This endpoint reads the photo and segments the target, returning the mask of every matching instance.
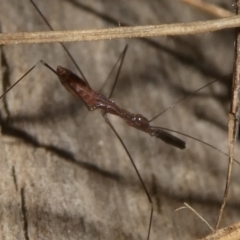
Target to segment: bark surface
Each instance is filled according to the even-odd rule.
[[[146,239],[150,212],[150,205],[134,170],[123,148],[104,121],[99,111],[88,112],[83,104],[67,92],[49,70],[39,64],[30,74],[1,101],[1,117],[2,135],[0,139],[0,239],[16,239],[20,240],[51,239]],[[150,119],[162,110],[194,90],[215,79],[222,80],[189,98],[154,121],[152,125],[167,127],[190,135],[212,144],[227,153],[227,121],[234,46],[234,32],[229,30],[215,33],[209,33],[193,36],[106,41],[66,44],[69,50],[80,66],[93,89],[100,89],[116,60],[127,43],[129,48],[113,98],[118,105],[134,113],[141,113]],[[179,150],[126,125],[120,118],[109,117],[126,145],[134,160],[154,202],[154,210],[151,239],[195,239],[206,235],[211,232],[204,223],[188,210],[174,211],[186,202],[198,211],[211,225],[215,225],[223,193],[228,160],[226,157],[196,141],[179,136],[187,142],[187,150]],[[151,1],[94,1],[35,1],[55,29],[83,29],[113,27],[119,24],[138,25],[194,21],[211,19],[211,16],[173,0]],[[55,68],[59,65],[77,72],[72,63],[59,44],[5,45],[1,50],[1,93],[8,86],[12,84],[37,62],[42,59]],[[48,29],[28,0],[0,0],[1,32],[39,31]],[[221,226],[226,226],[239,220],[240,209],[239,200],[239,167],[235,163],[230,196]],[[110,86],[105,86],[104,90],[110,93]],[[236,156],[240,156],[238,146],[236,146]],[[231,3],[224,7],[231,8]],[[226,2],[219,0],[219,4]]]

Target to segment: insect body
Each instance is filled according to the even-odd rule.
[[[165,142],[181,149],[185,149],[185,142],[178,138],[160,129],[155,128],[149,124],[149,120],[140,114],[134,114],[120,107],[113,101],[100,94],[96,93],[90,86],[89,84],[75,74],[69,70],[65,68],[58,66],[56,71],[47,64],[41,60],[42,65],[43,64],[52,71],[58,76],[60,81],[65,88],[72,94],[77,97],[82,99],[89,110],[101,109],[103,117],[107,120],[107,113],[112,114],[120,117],[130,126],[148,133],[152,136],[159,138]]]

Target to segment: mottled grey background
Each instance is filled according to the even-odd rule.
[[[54,75],[42,66],[38,67],[1,101],[1,122],[2,126],[0,168],[0,235],[2,239],[146,239],[150,209],[145,193],[121,145],[103,120],[99,111],[88,113],[84,105],[63,89]],[[150,118],[188,93],[215,79],[223,80],[189,98],[157,119],[153,124],[174,129],[188,134],[212,144],[227,153],[227,119],[229,103],[234,46],[234,32],[230,30],[192,36],[106,41],[66,44],[70,51],[81,67],[92,87],[96,90],[100,88],[125,45],[130,44],[113,99],[122,107]],[[118,118],[110,117],[113,123],[126,144],[149,190],[155,206],[153,219],[151,240],[158,239],[194,239],[202,237],[210,232],[203,222],[188,210],[173,212],[186,202],[196,209],[211,225],[215,224],[224,189],[227,161],[226,157],[193,140],[182,137],[187,143],[187,149],[183,151],[167,145],[160,141],[129,127]],[[49,20],[54,29],[82,29],[115,27],[119,25],[141,25],[183,22],[212,19],[212,16],[178,2],[177,0],[145,1],[140,0],[100,1],[93,0],[85,1],[35,0],[38,5]],[[12,84],[36,62],[42,59],[54,67],[60,65],[76,71],[73,65],[59,44],[40,44],[3,46],[1,56],[2,92],[8,81]],[[6,32],[39,31],[48,29],[28,1],[0,0],[1,31]],[[235,164],[230,195],[221,226],[225,226],[239,220],[239,167]],[[231,2],[216,0],[209,1],[232,10]],[[240,153],[236,148],[236,159]]]

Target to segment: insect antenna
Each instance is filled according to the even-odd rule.
[[[88,85],[88,82],[79,66],[66,47],[62,42],[59,42],[59,43],[63,48],[65,52],[66,52],[68,56],[71,60],[75,66],[76,67],[83,78],[83,79]],[[30,1],[38,13],[44,21],[51,31],[55,31],[54,30],[40,10],[34,2],[35,1],[31,0]]]
[[[32,67],[19,79],[11,86],[0,96],[0,100],[1,99],[12,89],[27,75],[37,66],[39,62]]]

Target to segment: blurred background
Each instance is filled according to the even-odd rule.
[[[9,239],[146,239],[150,213],[150,204],[135,172],[123,148],[102,118],[100,111],[89,112],[79,100],[73,97],[63,88],[54,74],[40,64],[1,101],[1,117],[2,133],[0,145],[1,151],[0,199],[1,203],[1,238]],[[127,43],[129,47],[113,97],[114,101],[121,107],[133,113],[140,113],[150,119],[181,98],[215,79],[219,81],[192,96],[154,121],[152,125],[165,127],[185,133],[215,146],[227,153],[227,127],[234,52],[234,30],[225,30],[219,32],[177,37],[167,37],[143,39],[129,39],[74,43],[65,44],[81,68],[93,89],[97,90],[101,88],[118,57]],[[122,120],[111,116],[110,119],[125,143],[148,189],[154,204],[154,212],[150,239],[194,239],[202,237],[210,233],[208,227],[188,209],[173,212],[187,202],[213,226],[216,222],[224,190],[228,159],[220,153],[186,137],[178,136],[188,144],[186,150],[179,150],[126,125]],[[36,3],[55,30],[89,29],[114,27],[128,25],[132,26],[196,21],[214,19],[214,17],[197,9],[176,0],[146,1],[95,1],[51,0],[35,0]],[[78,72],[60,45],[56,44],[9,45],[1,47],[1,92],[22,76],[29,68],[42,59],[54,68],[59,65]],[[29,1],[0,0],[1,32],[47,31],[47,27]],[[227,207],[223,216],[221,227],[229,225],[239,220],[239,166],[234,164],[231,189]],[[214,0],[209,2],[233,11],[232,1]],[[103,92],[110,92],[112,77]],[[238,159],[239,153],[237,144],[235,153]]]

